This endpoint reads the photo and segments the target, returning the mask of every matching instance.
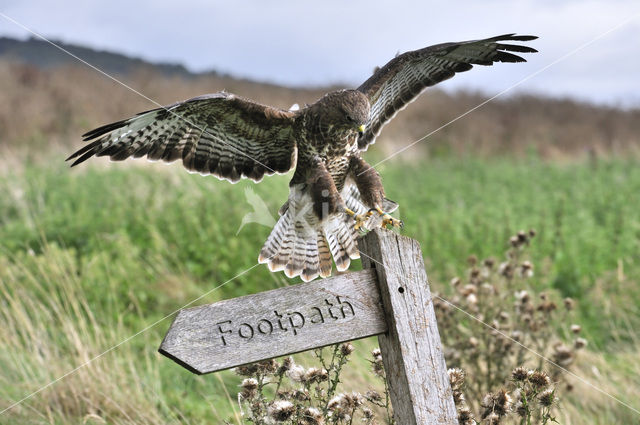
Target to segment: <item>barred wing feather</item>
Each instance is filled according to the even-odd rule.
[[[500,43],[504,41],[530,41],[538,37],[526,35],[507,34],[486,39],[453,43],[439,44],[399,55],[378,70],[357,89],[368,96],[371,106],[370,118],[363,135],[359,137],[358,145],[361,150],[366,150],[369,144],[374,143],[383,126],[412,101],[426,88],[452,77],[458,72],[468,71],[475,65],[491,65],[495,62],[525,62],[523,58],[510,52],[532,53],[537,51],[529,46]]]
[[[294,113],[259,104],[228,93],[223,92],[197,97],[165,107],[141,113],[131,118],[100,127],[87,133],[82,137],[89,143],[66,159],[76,159],[72,166],[82,162],[93,156],[107,156],[117,161],[131,157],[138,158],[145,156],[149,159],[170,162],[181,160],[187,170],[212,175],[235,182],[244,177],[260,182],[264,174],[285,173],[295,166],[297,150],[292,128]]]

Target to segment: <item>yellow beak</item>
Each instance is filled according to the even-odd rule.
[[[365,130],[365,125],[360,125],[358,128],[358,132],[363,133]]]

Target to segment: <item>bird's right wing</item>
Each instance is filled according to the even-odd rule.
[[[530,53],[537,52],[533,48],[516,44],[504,44],[499,42],[508,41],[528,41],[538,38],[534,36],[508,34],[481,40],[439,44],[399,55],[378,70],[357,89],[368,97],[371,105],[370,118],[364,133],[358,140],[359,149],[363,150],[373,143],[384,125],[394,117],[396,113],[412,101],[426,88],[452,77],[458,72],[468,71],[475,65],[491,65],[495,62],[524,62],[524,58],[509,52]]]
[[[80,163],[93,156],[108,156],[113,160],[123,160],[130,157],[137,158],[145,156],[149,159],[170,162],[180,159],[187,170],[216,176],[235,182],[243,176],[259,182],[264,174],[285,173],[296,165],[297,148],[293,133],[294,113],[259,104],[228,93],[217,93],[194,98],[165,107],[144,112],[134,117],[100,127],[85,134],[84,141],[92,141],[66,159],[76,159],[72,166]]]

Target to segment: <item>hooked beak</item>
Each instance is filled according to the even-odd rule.
[[[358,128],[358,133],[361,137],[362,136],[365,130],[365,125],[360,125]]]

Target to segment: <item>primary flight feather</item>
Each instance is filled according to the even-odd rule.
[[[280,217],[259,254],[259,261],[267,264],[272,271],[283,270],[288,277],[300,276],[306,281],[331,275],[332,258],[339,272],[348,269],[351,259],[359,257],[356,241],[359,228],[371,229],[376,226],[398,226],[402,223],[388,215],[399,206],[386,198],[379,174],[361,158],[361,152],[374,142],[384,125],[426,88],[478,65],[491,65],[496,62],[525,62],[523,58],[513,53],[532,53],[537,51],[529,46],[508,43],[535,40],[535,36],[507,34],[482,40],[439,44],[399,55],[378,70],[357,89],[330,92],[314,103],[295,111],[281,110],[227,93],[209,94],[138,114],[134,117],[100,127],[85,134],[82,138],[89,143],[69,157],[74,166],[93,156],[108,156],[113,160],[144,157],[169,162],[180,160],[188,170],[211,175],[234,182],[242,178],[260,181],[265,174],[284,173],[295,167],[288,199],[280,209]]]

